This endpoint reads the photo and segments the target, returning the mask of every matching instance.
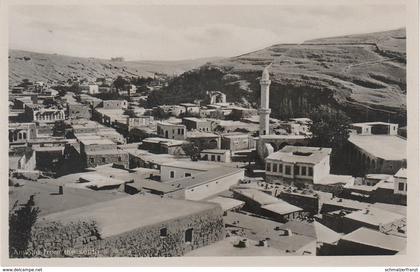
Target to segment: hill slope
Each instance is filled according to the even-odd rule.
[[[406,39],[405,28],[385,32],[320,39],[305,42],[301,44],[279,44],[257,51],[231,58],[217,60],[177,77],[165,90],[153,94],[149,100],[151,105],[156,104],[173,103],[203,98],[207,90],[219,90],[226,93],[228,101],[234,101],[257,107],[259,102],[259,79],[263,67],[273,62],[270,72],[272,83],[270,89],[270,104],[273,116],[283,118],[293,116],[297,117],[305,115],[316,105],[323,104],[344,110],[355,121],[382,119],[406,123]]]
[[[38,53],[18,50],[9,50],[9,85],[14,85],[21,82],[22,79],[29,79],[32,81],[42,81],[46,82],[53,81],[65,81],[72,76],[78,76],[90,80],[94,80],[99,77],[106,77],[115,78],[119,75],[124,76],[153,76],[155,72],[169,75],[180,74],[191,69],[198,67],[215,58],[174,61],[136,61],[114,62],[105,59],[83,58],[51,54]]]

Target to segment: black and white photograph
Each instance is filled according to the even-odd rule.
[[[417,108],[418,90],[408,83],[408,63],[419,61],[408,54],[408,42],[418,40],[418,34],[407,30],[407,2],[397,1],[376,1],[324,3],[268,4],[168,4],[163,5],[128,3],[99,4],[29,3],[7,5],[7,90],[2,91],[8,118],[8,135],[2,140],[8,151],[8,162],[2,162],[8,181],[5,197],[9,207],[1,206],[8,222],[1,221],[7,235],[7,247],[1,250],[11,260],[119,258],[128,257],[132,259],[182,257],[184,262],[202,257],[272,257],[281,260],[298,256],[301,261],[311,257],[380,256],[406,256],[410,238],[417,239],[418,230],[408,211],[411,204],[407,195],[418,186],[418,179],[408,171],[418,171],[418,126],[410,123],[418,112],[409,117],[407,108],[410,102]]]

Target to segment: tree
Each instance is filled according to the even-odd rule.
[[[130,82],[128,81],[121,76],[118,76],[116,80],[113,83],[115,87],[118,91],[123,90],[124,90],[125,86]]]
[[[327,147],[332,149],[331,160],[332,164],[331,167],[332,172],[341,173],[348,172],[346,155],[344,151],[349,135],[349,126],[351,122],[350,118],[343,112],[339,110],[332,109],[326,106],[319,106],[310,113],[310,117],[312,121],[310,125],[310,131],[312,132],[312,136],[309,141],[310,146]]]
[[[186,155],[190,157],[192,161],[196,161],[199,159],[200,155],[200,149],[196,144],[189,142],[190,143],[183,144],[182,147],[183,150]]]
[[[27,203],[23,205],[19,210],[15,210],[16,205],[14,206],[9,214],[9,256],[12,258],[22,258],[28,256],[29,253],[27,252],[28,246],[31,236],[32,228],[36,221],[38,217],[39,212],[39,208],[34,206],[34,195],[31,195]]]

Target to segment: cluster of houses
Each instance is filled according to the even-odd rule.
[[[261,79],[261,109],[244,108],[227,101],[224,92],[210,91],[205,100],[177,105],[163,105],[148,110],[135,101],[121,100],[103,100],[94,95],[103,91],[93,83],[79,93],[68,92],[61,96],[45,84],[28,85],[23,88],[12,88],[9,95],[9,166],[11,201],[24,203],[31,194],[41,213],[32,233],[30,248],[35,257],[64,257],[60,254],[70,247],[75,256],[222,256],[339,255],[390,255],[404,253],[406,246],[406,214],[407,194],[406,139],[398,134],[398,124],[374,122],[352,124],[346,151],[349,160],[362,172],[357,176],[330,173],[332,148],[309,146],[311,120],[307,118],[280,120],[270,118],[269,99],[269,70],[264,69]],[[66,232],[73,228],[78,233],[96,234],[73,240],[53,232]],[[87,224],[74,226],[76,220]],[[50,233],[47,238],[37,233]]]

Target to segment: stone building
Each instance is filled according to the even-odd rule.
[[[169,139],[181,140],[185,140],[186,136],[186,129],[185,125],[168,123],[166,122],[158,122],[157,125],[157,133],[159,137],[161,137]]]
[[[236,133],[227,133],[221,135],[221,148],[223,149],[227,149],[231,151],[236,151],[254,149],[256,145],[255,146],[256,142],[255,140],[252,136],[248,134]]]
[[[351,134],[348,139],[348,144],[346,152],[348,155],[348,159],[353,165],[357,166],[358,174],[376,173],[381,174],[394,174],[401,168],[406,167],[407,151],[406,152],[407,144],[406,139],[396,135],[369,135]]]
[[[212,130],[212,122],[207,120],[193,117],[184,117],[182,121],[182,123],[186,126],[187,130],[196,130],[204,132],[211,132]]]
[[[25,106],[25,114],[27,117],[28,121],[32,122],[45,123],[53,123],[57,121],[61,121],[65,120],[65,110],[61,109],[55,107],[45,108],[39,106],[33,105],[29,106]]]
[[[178,160],[161,165],[160,173],[161,181],[163,182],[172,181],[188,177],[194,176],[194,175],[208,171],[214,168],[220,167],[220,165],[202,162],[182,161]]]
[[[69,119],[85,119],[89,120],[91,118],[92,114],[91,108],[79,103],[68,103],[67,106],[67,115]]]
[[[222,149],[205,149],[207,150],[202,150],[200,153],[200,160],[214,161],[221,162],[231,162],[231,152],[230,150]]]
[[[104,100],[103,103],[103,108],[106,109],[127,109],[128,107],[128,102],[125,100]]]
[[[193,131],[191,131],[187,133],[187,140],[194,144],[195,145],[201,150],[206,149],[220,149],[221,145],[220,144],[220,136],[216,134],[207,132]]]
[[[307,183],[312,184],[317,183],[329,175],[330,169],[330,155],[332,150],[330,148],[310,147],[284,146],[284,148],[268,156],[265,161],[266,169],[266,179],[273,182],[288,183]]]
[[[112,141],[98,136],[96,137],[79,137],[78,139],[80,143],[80,152],[81,158],[87,168],[91,167],[95,167],[99,165],[112,164],[120,165],[128,169],[129,167],[129,154],[123,150],[117,149],[117,145]]]
[[[37,136],[36,124],[34,123],[9,123],[9,144],[12,145],[24,145],[31,139],[35,139]]]
[[[181,256],[194,249],[202,247],[223,239],[225,234],[222,216],[222,211],[219,205],[212,203],[185,201],[149,195],[140,196],[136,195],[55,213],[43,216],[34,227],[28,251],[33,252],[33,257],[158,257]]]

